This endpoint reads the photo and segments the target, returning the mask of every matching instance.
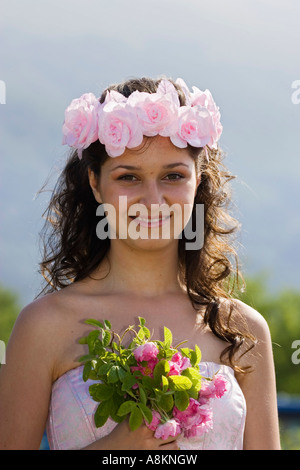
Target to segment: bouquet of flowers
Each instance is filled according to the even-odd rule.
[[[150,340],[150,332],[143,317],[139,317],[139,330],[135,331],[134,326],[129,326],[121,337],[113,331],[110,322],[106,320],[102,323],[97,320],[89,319],[85,323],[97,328],[79,340],[81,344],[88,344],[89,354],[79,359],[84,362],[83,373],[83,381],[90,379],[97,381],[89,387],[90,396],[99,404],[93,417],[97,428],[103,426],[109,417],[119,424],[129,415],[129,425],[131,430],[135,430],[144,422],[154,433],[155,437],[164,439],[181,434],[185,437],[199,436],[212,429],[213,421],[211,400],[222,396],[226,390],[226,379],[218,373],[210,378],[201,376],[199,369],[201,352],[197,344],[194,350],[183,347],[178,349],[185,341],[174,347],[172,346],[173,338],[170,330],[164,326],[164,341]],[[124,337],[129,331],[135,336],[127,348],[122,345]]]

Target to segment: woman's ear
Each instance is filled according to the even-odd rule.
[[[94,196],[96,201],[100,204],[103,202],[102,199],[99,187],[99,178],[89,167],[88,170],[89,183],[93,192]]]

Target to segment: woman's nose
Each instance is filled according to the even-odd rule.
[[[143,185],[139,203],[144,204],[149,210],[151,207],[151,205],[161,205],[166,203],[164,192],[157,181],[148,181]]]

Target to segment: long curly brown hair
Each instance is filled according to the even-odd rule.
[[[232,302],[228,302],[228,309],[221,308],[222,299],[231,299],[235,286],[239,285],[240,275],[236,250],[234,246],[234,236],[240,224],[230,213],[231,207],[231,195],[229,182],[234,178],[223,164],[224,154],[221,149],[208,149],[208,159],[203,149],[188,147],[189,152],[195,163],[197,172],[201,173],[201,181],[196,194],[192,216],[194,223],[196,216],[196,204],[204,204],[204,240],[202,248],[197,250],[186,250],[186,239],[184,231],[178,243],[179,265],[179,280],[185,288],[195,310],[205,307],[204,322],[217,337],[227,342],[228,346],[221,354],[220,361],[226,357],[232,367],[241,372],[245,372],[247,368],[241,368],[236,359],[237,353],[243,344],[247,344],[246,352],[252,348],[255,340],[241,321]],[[110,239],[101,240],[96,235],[96,225],[100,222],[95,210],[99,205],[95,199],[89,183],[88,172],[89,167],[99,177],[101,170],[101,165],[109,158],[103,145],[98,140],[83,151],[82,159],[78,158],[77,151],[72,151],[52,193],[49,205],[44,214],[46,221],[40,235],[43,242],[43,258],[40,264],[40,271],[46,282],[38,296],[64,288],[69,284],[90,276],[103,260],[110,248]],[[128,80],[120,84],[110,86],[102,94],[100,102],[104,101],[107,91],[113,89],[127,97],[136,90],[151,93],[156,92],[160,79],[141,78]],[[170,80],[177,90],[181,106],[185,105],[185,96],[180,86]]]

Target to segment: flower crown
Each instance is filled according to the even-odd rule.
[[[165,78],[161,80],[155,93],[150,93],[135,91],[127,98],[118,92],[113,90],[107,92],[104,102],[102,103],[91,93],[84,94],[79,98],[72,101],[65,111],[65,120],[63,126],[63,142],[78,151],[78,157],[82,159],[82,151],[98,139],[105,147],[107,154],[111,157],[117,157],[123,154],[126,148],[135,148],[141,144],[144,136],[153,136],[160,135],[169,138],[174,145],[180,148],[185,148],[188,144],[194,147],[204,147],[217,148],[217,143],[222,132],[219,109],[216,105],[209,90],[202,91],[196,87],[192,87],[192,94],[183,80],[180,78],[175,81],[181,88],[185,95],[186,105],[181,107],[178,94],[173,84]]]

